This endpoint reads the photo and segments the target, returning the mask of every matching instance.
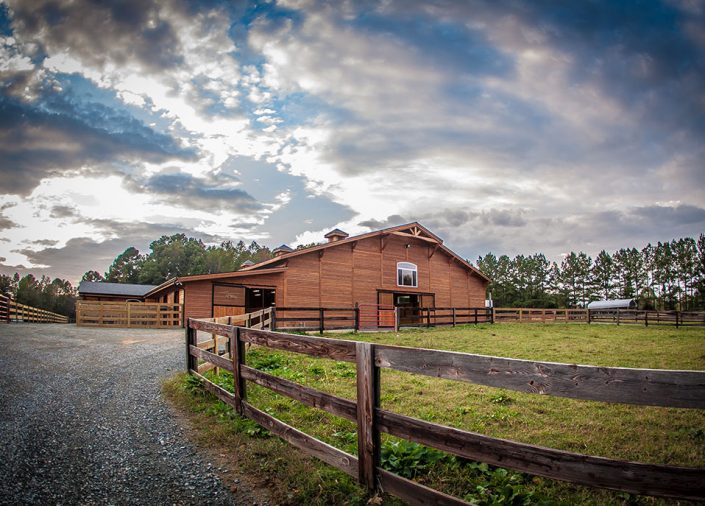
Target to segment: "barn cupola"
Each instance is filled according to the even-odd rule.
[[[350,235],[341,230],[336,228],[324,235],[326,236],[323,237],[327,238],[329,243],[335,242],[346,238]]]
[[[249,267],[256,264],[251,260],[245,260],[241,265],[242,268]]]
[[[293,249],[288,246],[284,244],[283,244],[272,251],[276,258],[277,257],[278,257],[291,252],[294,251]]]

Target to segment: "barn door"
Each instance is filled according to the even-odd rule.
[[[420,307],[425,308],[434,308],[435,306],[434,295],[432,294],[425,294],[420,296]]]

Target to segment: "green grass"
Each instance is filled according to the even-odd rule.
[[[587,454],[650,463],[705,467],[705,411],[611,404],[535,395],[421,376],[384,369],[381,374],[381,407],[403,414],[492,436]],[[705,329],[695,328],[676,329],[671,327],[648,328],[631,326],[561,324],[498,324],[387,333],[333,334],[337,338],[537,360],[611,366],[680,369],[705,369]],[[483,504],[593,504],[662,503],[649,498],[635,498],[624,494],[598,490],[491,468],[452,457],[439,452],[385,437],[383,459],[386,467],[446,492]],[[247,353],[247,364],[287,379],[350,399],[355,398],[355,370],[352,364],[253,347]],[[253,404],[296,427],[352,454],[356,453],[355,427],[353,423],[299,403],[260,387],[248,384],[248,398]],[[227,372],[211,379],[232,390],[232,377]],[[337,503],[329,497],[324,502]]]

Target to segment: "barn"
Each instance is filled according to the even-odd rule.
[[[337,228],[325,235],[326,243],[305,249],[293,250],[284,244],[274,250],[274,258],[255,264],[245,265],[236,272],[175,277],[145,293],[145,300],[157,302],[180,302],[184,304],[184,318],[216,317],[248,313],[271,306],[312,308],[327,307],[361,307],[392,306],[411,312],[421,308],[450,307],[484,307],[486,290],[489,278],[444,245],[443,240],[418,223],[414,222],[351,237]]]

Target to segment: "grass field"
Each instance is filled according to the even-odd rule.
[[[541,396],[432,378],[383,369],[382,373],[381,406],[388,410],[492,436],[593,455],[650,463],[705,467],[705,411],[611,404]],[[497,324],[386,333],[334,334],[336,338],[527,359],[595,365],[674,369],[705,369],[705,329],[571,324]],[[652,498],[635,498],[625,494],[586,488],[469,463],[420,446],[384,438],[383,465],[446,492],[483,504],[594,504],[655,503]],[[247,364],[275,375],[353,400],[355,395],[355,368],[351,364],[252,347],[248,353]],[[247,391],[250,402],[288,423],[350,453],[356,454],[355,424],[304,405],[252,384]],[[317,484],[327,490],[320,503],[364,501],[364,493],[352,486],[343,474],[330,469],[331,483]],[[231,389],[233,377],[225,373],[211,379]],[[172,394],[188,381],[182,378],[171,385]],[[309,492],[302,492],[306,502],[316,502]],[[229,414],[222,417],[237,425]],[[323,464],[309,464],[319,469]]]

